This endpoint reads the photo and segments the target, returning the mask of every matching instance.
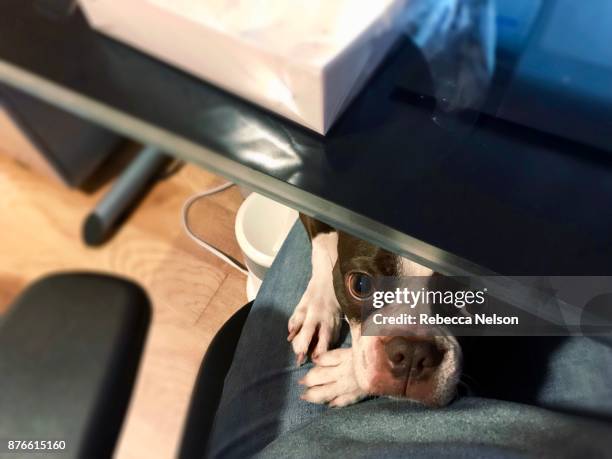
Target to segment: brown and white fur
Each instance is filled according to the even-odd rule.
[[[443,406],[449,403],[455,394],[461,368],[461,350],[456,339],[448,334],[440,336],[362,336],[361,305],[350,289],[349,278],[357,272],[374,277],[433,276],[433,271],[418,264],[342,232],[302,214],[301,219],[312,242],[312,277],[288,324],[288,339],[296,355],[297,364],[302,365],[309,354],[315,365],[300,382],[305,388],[302,398],[307,401],[337,407],[353,404],[370,395],[383,395],[414,400],[430,406]],[[343,317],[349,322],[352,341],[352,348],[331,349],[338,337]]]

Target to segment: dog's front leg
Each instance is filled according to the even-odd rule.
[[[301,219],[304,224],[312,242],[312,276],[304,293],[288,322],[288,340],[291,344],[296,355],[296,361],[299,366],[304,362],[310,349],[314,358],[326,351],[337,340],[340,328],[340,307],[334,291],[332,273],[337,257],[337,247],[338,237],[337,232],[330,227],[309,217],[301,215]]]

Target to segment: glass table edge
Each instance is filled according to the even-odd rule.
[[[332,226],[398,254],[446,275],[496,275],[492,271],[430,244],[324,199],[302,190],[295,186],[224,157],[210,149],[159,127],[145,122],[105,104],[85,96],[21,68],[0,60],[0,81],[76,115],[140,142],[155,146],[177,158],[200,166],[231,181],[320,220]]]

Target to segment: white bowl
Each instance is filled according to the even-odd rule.
[[[236,217],[235,230],[236,238],[244,256],[245,263],[249,271],[249,277],[247,281],[247,296],[249,300],[254,299],[267,271],[271,266],[277,254],[299,214],[294,210],[256,193],[251,193],[240,206]]]

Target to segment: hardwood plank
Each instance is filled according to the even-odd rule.
[[[175,456],[194,380],[205,350],[217,330],[234,311],[246,302],[244,276],[197,246],[183,232],[179,220],[181,204],[192,194],[224,180],[192,166],[186,166],[170,177],[159,182],[109,243],[99,248],[88,248],[81,242],[81,225],[84,217],[110,183],[90,194],[69,189],[33,173],[12,160],[0,156],[0,304],[0,314],[23,287],[36,278],[58,270],[91,270],[116,273],[133,279],[145,287],[153,303],[152,321],[135,390],[116,452],[118,458],[166,458]],[[242,199],[238,190],[233,189],[210,198],[194,209],[197,230],[236,256],[240,253],[233,234],[233,219]]]

